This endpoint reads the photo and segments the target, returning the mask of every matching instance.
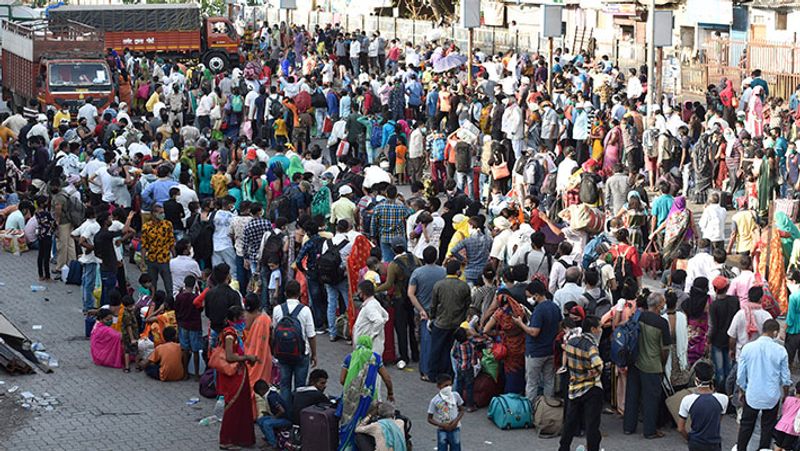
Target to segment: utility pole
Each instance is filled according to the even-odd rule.
[[[548,46],[549,50],[548,55],[549,60],[548,63],[548,93],[552,101],[553,98],[553,79],[554,73],[553,69],[554,59],[554,49],[553,38],[552,36],[548,38]]]
[[[471,88],[473,81],[473,48],[474,30],[471,26],[468,30],[468,35],[467,48],[468,56],[467,67],[468,71],[467,78],[467,86]]]
[[[656,90],[655,77],[655,4],[655,0],[648,0],[648,12],[646,28],[647,42],[647,83],[646,104],[647,120],[646,124],[649,124],[654,113],[652,108],[654,99],[654,91]]]

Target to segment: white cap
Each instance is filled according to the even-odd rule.
[[[45,114],[39,113],[37,117],[37,122],[47,122],[47,117]]]
[[[350,194],[352,194],[353,190],[352,189],[349,185],[344,185],[340,187],[339,186],[338,192],[340,196],[344,196]]]
[[[172,163],[176,163],[179,160],[180,156],[180,152],[178,148],[174,147],[169,151],[169,158]]]

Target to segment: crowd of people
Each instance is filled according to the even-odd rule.
[[[333,401],[324,393],[329,374],[317,366],[318,337],[352,344],[341,370],[342,395],[335,400],[340,449],[406,449],[409,421],[392,407],[395,395],[388,367],[417,364],[420,379],[438,386],[427,412],[441,450],[460,450],[460,418],[484,405],[487,392],[524,394],[534,406],[540,397],[565,400],[560,450],[569,450],[574,438],[584,432],[588,451],[600,450],[601,429],[620,429],[609,414],[621,415],[624,434],[641,433],[654,440],[673,419],[693,450],[721,449],[720,419],[736,406],[739,450],[747,449],[760,414],[759,448],[796,449],[798,398],[786,398],[793,383],[789,370],[800,345],[800,254],[798,220],[798,97],[775,99],[757,69],[736,88],[728,79],[709,87],[705,102],[678,103],[666,96],[647,106],[645,69],[620,69],[607,57],[557,48],[552,68],[542,55],[521,51],[489,55],[476,48],[472,84],[468,84],[466,57],[445,37],[420,46],[330,24],[311,30],[283,23],[247,29],[242,67],[213,74],[208,68],[124,51],[107,55],[116,81],[117,100],[101,109],[90,96],[75,114],[56,105],[26,104],[1,122],[3,206],[0,216],[6,230],[22,230],[28,248],[38,249],[39,280],[58,278],[79,285],[93,362],[130,372],[132,367],[160,381],[184,380],[192,374],[224,400],[220,448],[254,445],[256,424],[270,446],[286,449],[306,407]],[[668,399],[691,388],[669,418]],[[630,336],[637,346],[620,348],[619,336]]]

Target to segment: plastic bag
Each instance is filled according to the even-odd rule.
[[[483,371],[492,377],[494,381],[498,381],[499,371],[499,365],[494,356],[491,349],[489,348],[483,350],[482,354],[483,354],[480,361]]]

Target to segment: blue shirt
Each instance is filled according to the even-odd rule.
[[[525,354],[529,357],[548,357],[553,355],[553,344],[556,336],[559,330],[559,325],[562,319],[561,311],[558,305],[551,300],[546,300],[539,303],[534,309],[529,323],[529,327],[540,329],[539,335],[535,337],[528,335],[526,337]]]
[[[472,235],[460,241],[455,245],[451,251],[454,258],[462,263],[466,260],[466,264],[464,271],[465,278],[469,281],[476,281],[480,280],[485,266],[488,261],[490,255],[492,244],[492,238],[481,232]],[[466,249],[466,258],[460,254],[461,249]]]
[[[327,107],[327,112],[329,116],[334,116],[339,114],[339,98],[332,90],[328,92],[326,97]]]
[[[339,109],[341,118],[346,118],[350,116],[351,110],[351,100],[350,96],[343,96],[339,102]]]
[[[409,106],[419,106],[422,102],[422,97],[423,91],[421,83],[417,80],[413,80],[406,84],[406,93],[408,96],[407,102]]]
[[[667,218],[670,210],[673,206],[674,200],[673,196],[667,194],[663,194],[654,200],[652,205],[651,214],[657,218],[657,222],[656,227],[660,226]]]
[[[434,264],[427,265],[427,264],[414,270],[407,285],[416,287],[415,295],[422,306],[427,311],[430,307],[433,287],[437,281],[445,279],[446,275],[445,269],[441,266]]]
[[[439,97],[438,91],[433,90],[428,93],[426,99],[426,114],[430,117],[435,116],[437,110],[438,100],[438,95]]]
[[[752,408],[758,410],[766,410],[774,408],[778,403],[781,397],[783,387],[792,385],[791,375],[788,364],[788,354],[785,347],[777,343],[769,337],[761,336],[756,340],[744,346],[738,360],[737,383],[746,394],[746,402]]]
[[[170,199],[169,190],[173,187],[178,185],[178,183],[171,179],[160,179],[152,183],[148,184],[142,194],[143,205],[148,211],[155,204],[161,205],[165,202]]]

